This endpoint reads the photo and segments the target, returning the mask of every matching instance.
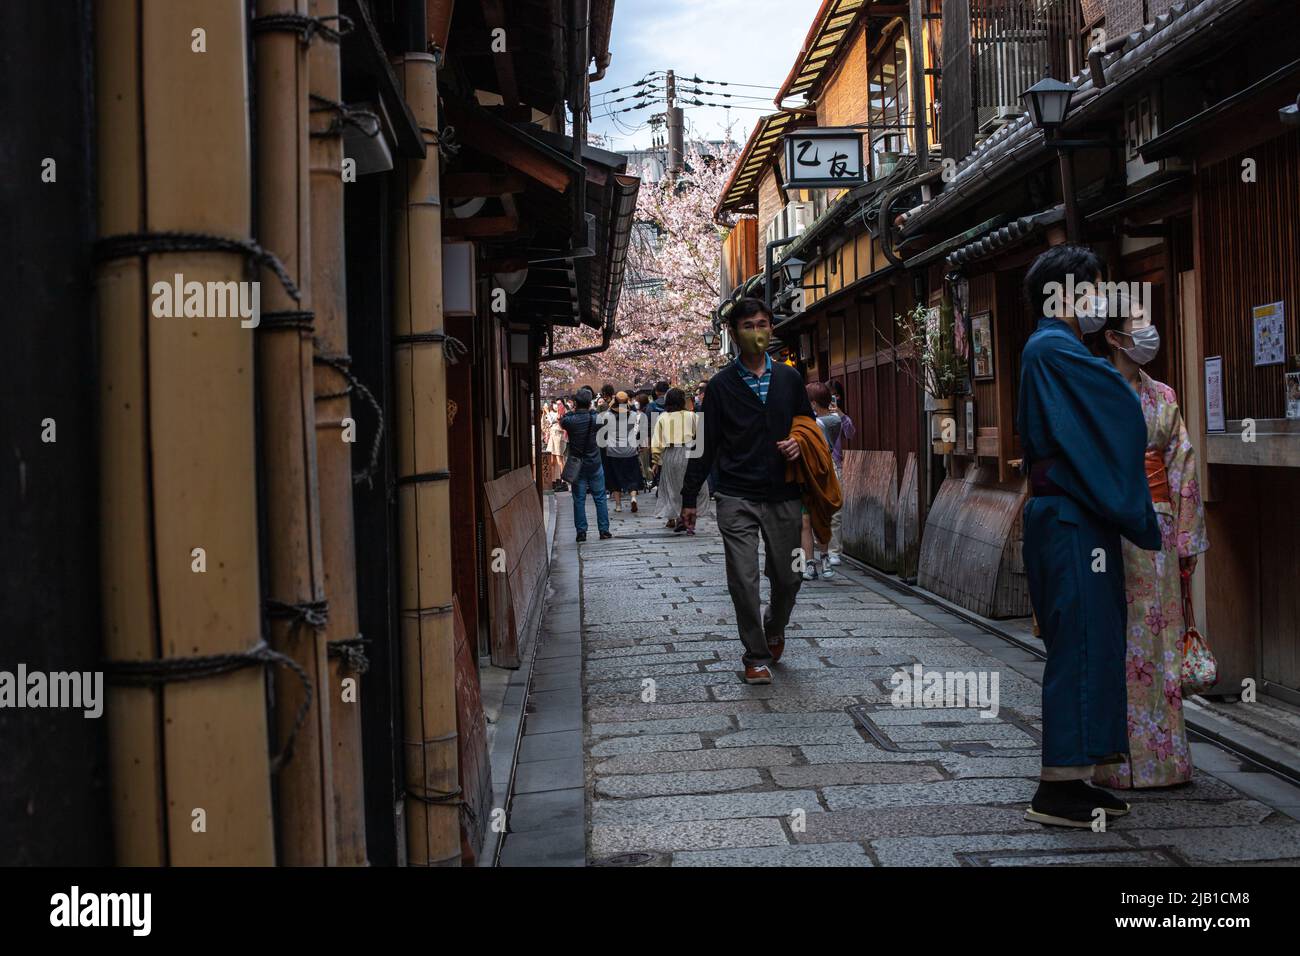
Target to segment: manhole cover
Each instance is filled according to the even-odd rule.
[[[871,715],[876,712],[892,712],[893,708],[864,704],[847,706],[846,711],[860,728],[882,749],[893,752],[959,752],[974,756],[997,754],[999,749],[992,740],[966,739],[904,740],[904,747],[890,735],[890,728],[876,722]],[[1033,747],[1041,744],[1041,734],[1034,726],[1017,714],[1003,707],[996,718],[990,719],[983,718],[978,722],[942,720],[938,711],[934,720],[922,720],[915,724],[897,725],[894,730],[919,729],[955,731],[951,738],[959,738],[963,729],[977,733],[980,727],[1005,729],[1009,726],[1018,730],[1029,739],[1023,747]],[[994,739],[1007,739],[1001,736]]]
[[[642,851],[637,851],[616,855],[595,861],[594,866],[625,867],[652,866],[663,865],[665,858],[662,854]]]

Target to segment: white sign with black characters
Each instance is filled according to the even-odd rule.
[[[785,139],[786,180],[784,185],[788,189],[850,188],[864,183],[862,134],[851,128],[807,128],[788,133]]]

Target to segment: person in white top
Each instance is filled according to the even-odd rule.
[[[626,392],[620,390],[615,395],[610,409],[597,415],[599,427],[598,444],[604,449],[606,457],[606,485],[614,500],[614,512],[621,512],[623,494],[629,495],[630,512],[637,513],[637,493],[642,489],[642,476],[639,457],[642,431],[647,417],[632,406]]]

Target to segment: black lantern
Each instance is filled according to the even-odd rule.
[[[715,341],[718,337],[716,332],[710,328],[703,333],[703,336],[706,347],[711,350],[714,349]]]
[[[1020,95],[1028,108],[1034,127],[1045,132],[1052,132],[1061,126],[1069,109],[1070,101],[1075,90],[1073,86],[1048,76],[1044,77]]]
[[[797,286],[799,285],[805,266],[805,261],[796,257],[792,256],[782,262],[782,267],[790,283]]]

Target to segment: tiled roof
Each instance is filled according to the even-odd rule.
[[[1181,0],[1167,12],[1128,36],[1124,45],[1103,59],[1107,82],[1104,88],[1094,88],[1090,72],[1086,71],[1068,79],[1076,89],[1065,125],[1067,130],[1086,121],[1102,102],[1112,102],[1141,71],[1194,31],[1202,31],[1213,18],[1246,9],[1265,0]],[[1045,148],[1042,135],[1026,114],[992,134],[959,162],[941,194],[913,212],[903,230],[904,235],[914,235],[948,211],[956,209],[964,195],[982,189],[985,184],[1015,171],[1013,165],[1004,161],[1012,155],[1023,158],[1037,154]]]
[[[816,86],[825,67],[834,60],[835,55],[852,28],[858,13],[866,4],[866,0],[824,0],[810,28],[795,63],[777,95],[776,102],[780,103],[787,97],[806,93]]]
[[[1010,247],[1038,232],[1046,226],[1062,221],[1064,217],[1064,205],[1058,205],[1053,208],[1019,218],[951,252],[947,257],[947,263],[954,268]]]
[[[760,117],[735,164],[730,177],[723,189],[715,210],[715,218],[725,212],[752,211],[761,177],[775,157],[785,133],[790,130],[816,121],[812,118],[789,112],[778,112]]]

